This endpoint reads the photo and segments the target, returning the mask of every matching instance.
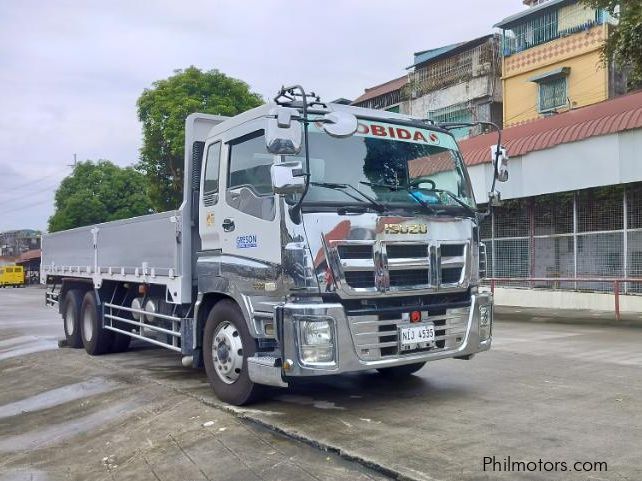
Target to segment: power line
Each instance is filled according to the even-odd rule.
[[[0,198],[0,203],[9,203],[23,199],[40,195],[44,193],[50,193],[52,188],[54,188],[54,185],[50,185],[36,192],[30,191],[16,197],[4,198]],[[0,190],[0,196],[3,194]]]
[[[54,172],[47,175],[27,182],[23,184],[19,184],[19,185],[1,189],[5,192],[9,192],[33,185],[34,185],[48,179],[50,179],[54,177],[58,174],[58,172]]]
[[[29,204],[19,206],[19,207],[3,211],[0,212],[1,216],[2,215],[23,210],[39,205],[41,205],[45,203],[51,202],[49,198],[44,200],[40,201]]]

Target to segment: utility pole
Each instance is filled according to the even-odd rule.
[[[73,164],[67,164],[68,167],[75,168],[78,162],[77,161],[77,155],[75,152],[73,155],[74,161],[73,159]]]

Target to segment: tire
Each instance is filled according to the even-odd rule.
[[[132,339],[131,337],[120,333],[112,332],[113,338],[112,343],[110,348],[110,352],[115,353],[120,353],[125,352],[129,349],[130,343]]]
[[[80,318],[82,299],[82,292],[77,289],[69,289],[64,297],[62,311],[63,325],[67,346],[74,348],[82,348],[83,346],[80,329]]]
[[[258,400],[263,393],[263,387],[250,381],[247,365],[247,358],[255,354],[257,350],[257,343],[250,335],[246,322],[239,308],[232,300],[222,300],[215,304],[209,313],[204,329],[203,342],[203,360],[208,379],[216,395],[220,400],[230,404],[239,406],[249,404]],[[242,352],[239,356],[239,345]]]
[[[113,338],[112,332],[107,330],[102,327],[102,318],[97,306],[97,301],[94,291],[88,291],[84,296],[81,308],[80,325],[81,336],[84,347],[87,353],[91,355],[100,355],[110,352],[112,346]]]
[[[407,377],[415,373],[421,369],[427,362],[419,362],[400,366],[376,369],[382,376],[392,378],[400,378]]]

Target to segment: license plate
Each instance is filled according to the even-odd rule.
[[[399,332],[400,348],[401,351],[406,351],[425,348],[435,341],[435,332],[433,324],[422,324],[422,325],[406,327],[401,328]]]

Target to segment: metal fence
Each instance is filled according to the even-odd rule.
[[[506,201],[502,206],[494,209],[494,214],[482,223],[481,236],[487,247],[489,277],[505,279],[497,285],[607,292],[612,290],[612,282],[575,282],[572,278],[642,278],[642,183],[606,187]],[[621,293],[629,294],[642,293],[642,286],[638,283],[622,283]],[[540,280],[505,280],[515,278],[537,278]]]

